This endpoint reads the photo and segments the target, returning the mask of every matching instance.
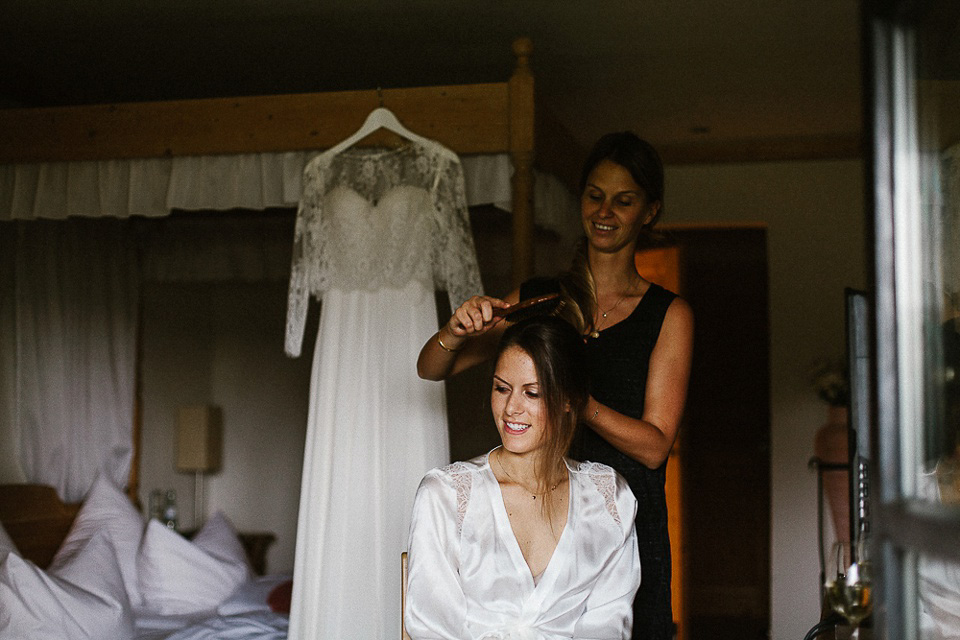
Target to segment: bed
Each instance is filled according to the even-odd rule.
[[[534,222],[563,235],[563,216],[584,154],[572,137],[535,103],[530,41],[522,37],[513,43],[515,66],[509,81],[498,83],[78,107],[0,110],[0,220],[62,219],[68,216],[164,216],[173,209],[200,210],[288,206],[298,198],[300,171],[312,156],[354,133],[372,109],[385,105],[412,131],[440,142],[463,158],[469,204],[491,204],[509,211],[512,229],[511,284],[515,285],[534,273]],[[133,457],[124,500],[121,490],[98,478],[83,504],[63,504],[49,486],[21,485],[0,486],[0,594],[17,607],[0,607],[0,630],[15,610],[39,626],[28,637],[86,637],[192,640],[217,637],[265,639],[286,637],[285,606],[289,607],[289,575],[256,575],[241,538],[223,514],[215,514],[191,540],[144,520],[134,505],[139,494],[140,430],[138,410],[133,417]],[[258,192],[222,200],[224,176],[242,175],[252,165],[259,181]],[[188,188],[202,181],[217,183],[218,189],[193,199]],[[206,583],[202,575],[188,575],[202,565],[220,582]],[[73,631],[39,632],[51,619]],[[29,599],[36,591],[45,594],[42,608]],[[368,142],[373,145],[390,142],[374,135]],[[104,210],[105,203],[119,203],[117,210]],[[242,187],[258,180],[235,179]],[[262,176],[282,176],[269,184]]]
[[[290,574],[257,575],[253,568],[257,563],[225,514],[217,511],[190,539],[155,520],[146,521],[124,493],[103,476],[98,476],[82,505],[63,504],[52,487],[39,485],[0,485],[0,638],[63,639],[86,638],[154,640],[203,640],[221,637],[266,639],[285,638],[292,580]]]

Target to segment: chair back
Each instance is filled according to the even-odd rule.
[[[405,550],[401,555],[401,640],[411,640],[410,636],[406,633],[403,617],[405,609],[405,603],[407,580],[407,553]]]

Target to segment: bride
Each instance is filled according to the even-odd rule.
[[[404,622],[411,639],[555,640],[560,638],[629,639],[632,625],[632,602],[641,580],[634,520],[637,502],[624,480],[608,466],[565,458],[580,414],[589,397],[583,339],[569,323],[554,317],[535,317],[506,329],[498,348],[490,404],[503,446],[472,460],[431,470],[424,477],[416,494],[409,540],[408,582]]]

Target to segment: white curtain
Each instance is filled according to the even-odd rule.
[[[285,282],[289,277],[294,217],[257,213],[232,216],[171,216],[158,220],[76,219],[0,223],[0,482],[40,482],[53,485],[65,500],[80,500],[102,466],[120,487],[126,484],[131,462],[137,310],[142,282]]]
[[[135,247],[127,224],[118,220],[70,220],[63,222],[38,221],[15,226],[13,279],[15,295],[13,319],[14,366],[13,399],[15,429],[20,433],[20,460],[26,480],[53,485],[65,501],[81,501],[98,470],[104,469],[119,486],[125,485],[131,461],[137,315],[139,280]]]
[[[13,225],[0,225],[0,483],[20,483],[26,481],[18,458],[19,444],[19,430],[15,428],[16,407],[14,402],[16,373],[15,364],[16,341],[14,328],[15,308],[14,250],[16,238]]]
[[[257,212],[201,216],[189,214],[148,221],[140,221],[142,277],[145,282],[285,282],[289,281],[295,218],[290,210],[285,216]]]

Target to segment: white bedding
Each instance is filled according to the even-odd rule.
[[[288,616],[271,612],[259,612],[228,616],[217,616],[195,624],[167,636],[137,636],[136,640],[281,640],[287,639]]]
[[[98,476],[59,551],[47,571],[22,558],[0,525],[0,640],[214,640],[278,640],[287,636],[288,615],[273,611],[268,600],[275,589],[291,579],[289,575],[254,576],[234,527],[221,512],[212,516],[191,541],[153,521],[146,523],[120,490]]]

